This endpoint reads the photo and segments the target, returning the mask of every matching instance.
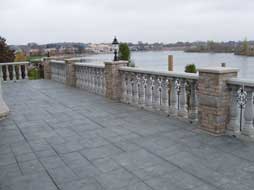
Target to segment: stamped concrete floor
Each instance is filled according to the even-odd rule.
[[[65,190],[184,190],[188,189],[199,190],[254,190],[254,144],[240,141],[229,137],[215,137],[199,132],[192,125],[122,104],[112,102],[102,97],[78,89],[72,88],[50,81],[41,80],[39,81],[26,81],[14,83],[7,83],[3,84],[4,97],[11,110],[10,116],[6,120],[0,121],[0,190],[54,190],[58,189]]]

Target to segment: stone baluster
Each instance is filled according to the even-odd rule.
[[[176,80],[174,79],[175,80],[171,80],[170,83],[170,106],[169,115],[174,116],[178,115],[177,114],[177,93],[176,84]]]
[[[197,121],[198,119],[198,108],[197,91],[197,81],[193,81],[195,80],[189,82],[190,84],[190,100],[189,104],[190,104],[188,116],[190,122],[192,123]]]
[[[96,76],[95,78],[96,75],[95,70],[96,69],[92,68],[92,87],[91,92],[95,92],[95,80]]]
[[[103,95],[106,95],[106,88],[107,88],[106,84],[106,80],[105,71],[103,73]]]
[[[97,80],[97,94],[101,94],[101,76],[102,74],[101,69],[98,69],[98,70],[97,74],[98,72]]]
[[[126,78],[126,74],[124,71],[122,74],[122,91],[121,100],[120,98],[121,102],[125,103],[129,102],[126,100],[128,99],[127,95],[128,97],[127,93],[127,89]]]
[[[186,82],[185,80],[181,80],[180,83],[181,86],[179,87],[181,88],[180,93],[179,100],[180,108],[179,106],[178,116],[181,117],[187,117],[187,113],[188,113],[187,109],[186,98]]]
[[[97,82],[98,73],[97,68],[94,68],[94,88],[93,92],[96,93],[98,92],[98,80]]]
[[[139,92],[138,91],[139,95],[139,102],[138,102],[140,107],[143,108],[144,108],[145,104],[145,77],[142,73],[139,78],[140,78],[139,82],[139,86],[138,90]]]
[[[22,80],[22,76],[21,65],[18,65],[18,76],[19,80]]]
[[[128,73],[127,76],[127,103],[129,103],[129,105],[132,101],[132,73]]]
[[[28,79],[28,64],[24,64],[25,75],[25,79]]]
[[[238,87],[234,86],[232,87],[231,88],[230,105],[230,119],[229,123],[227,127],[226,133],[230,135],[234,135],[238,136],[240,133],[240,124],[238,120],[238,115],[240,108],[238,107],[237,100],[237,88]]]
[[[145,96],[145,102],[146,106],[145,108],[149,110],[152,110],[152,81],[153,83],[151,76],[149,75],[147,75],[146,80]]]
[[[16,81],[16,72],[15,65],[12,65],[13,79],[13,81]]]
[[[84,89],[88,89],[88,74],[87,67],[83,67],[84,83]]]
[[[10,80],[9,66],[7,64],[6,67],[6,81]]]
[[[77,78],[76,82],[76,86],[79,88],[81,88],[81,84],[80,75],[80,67],[78,66],[76,66],[76,80]]]
[[[163,77],[161,83],[161,111],[162,111],[168,114],[169,110],[169,96],[168,98],[169,94],[169,90],[168,85],[169,85],[168,80],[166,77]]]
[[[2,67],[0,64],[0,82],[4,81],[3,80],[3,76]],[[0,88],[0,90],[1,90],[1,89]],[[1,93],[1,92],[0,91],[0,93]]]
[[[153,79],[154,79],[153,82],[153,88],[152,101],[153,109],[159,111],[160,111],[160,80],[158,76],[154,76]]]
[[[133,93],[132,100],[132,104],[137,106],[138,104],[139,99],[138,88],[139,79],[138,75],[134,73],[133,76],[134,74],[132,82],[133,86],[132,84]]]
[[[92,87],[92,77],[91,70],[88,66],[87,70],[88,68],[88,91],[90,91]]]
[[[245,89],[247,93],[247,101],[246,106],[244,112],[244,119],[245,119],[242,131],[242,134],[249,137],[253,138],[254,136],[254,128],[253,124],[254,116],[253,97],[253,89],[247,88],[245,88]]]

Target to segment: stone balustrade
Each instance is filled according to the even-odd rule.
[[[253,123],[254,119],[254,106],[253,102],[254,84],[254,80],[247,80],[235,78],[236,79],[229,79],[227,82],[229,89],[231,93],[230,102],[230,114],[229,121],[227,129],[227,133],[231,135],[238,136],[245,136],[249,137],[254,138],[254,127]]]
[[[65,61],[53,60],[52,60],[49,62],[51,75],[51,80],[53,80],[61,83],[65,83],[66,81],[66,66]]]
[[[75,68],[76,82],[76,87],[83,89],[85,89],[88,91],[105,96],[106,89],[105,80],[105,72],[104,74],[105,65],[103,64],[99,64],[93,63],[95,64],[89,63],[76,63],[74,64]]]
[[[136,68],[125,67],[121,67],[120,69],[122,85],[122,90],[121,101],[125,103],[131,104],[148,110],[161,112],[166,114],[170,116],[177,116],[183,118],[188,118],[192,122],[197,121],[197,87],[198,75],[194,74],[181,73],[169,72],[162,72],[147,70]]]
[[[0,66],[0,120],[4,119],[8,114],[9,113],[9,109],[5,102],[4,101],[2,95],[2,82],[3,80],[2,73],[3,75],[2,70],[2,66]]]
[[[28,79],[28,66],[29,62],[12,62],[8,63],[0,63],[1,73],[1,79],[4,81],[15,81],[19,80]]]

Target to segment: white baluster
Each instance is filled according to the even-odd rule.
[[[126,103],[127,103],[127,89],[126,78],[126,74],[124,71],[122,74],[121,72],[122,78],[122,89],[121,102]]]
[[[198,119],[198,112],[197,91],[196,92],[197,85],[197,81],[190,81],[190,107],[188,117],[191,123],[194,122],[196,122]]]
[[[164,77],[162,78],[161,87],[161,110],[166,113],[168,114],[169,110],[169,102],[168,102],[169,100],[168,95],[169,97],[168,81],[166,77]]]
[[[76,86],[79,88],[81,88],[81,84],[80,71],[81,70],[80,66],[76,66],[76,80],[77,78],[76,82]]]
[[[16,72],[15,65],[12,65],[12,68],[13,72],[12,70],[13,74],[13,81],[16,81]]]
[[[24,65],[25,73],[25,79],[28,79],[28,64],[26,64]]]
[[[0,82],[2,82],[4,80],[3,77],[2,65],[0,65]]]
[[[178,116],[183,117],[187,117],[187,112],[188,114],[187,110],[186,99],[186,84],[185,80],[181,80],[180,82],[181,86],[180,97],[179,95],[180,100],[179,98],[180,107],[178,112]]]
[[[129,105],[132,101],[132,73],[127,73],[127,103],[129,103]]]
[[[145,78],[143,74],[141,74],[140,79],[139,86],[138,91],[139,89],[139,104],[141,108],[144,108],[145,104]]]
[[[232,135],[236,135],[237,137],[240,133],[240,124],[238,120],[238,110],[240,110],[237,103],[237,88],[235,87],[231,87],[231,91],[230,104],[230,121],[227,127],[227,134]]]
[[[138,98],[139,100],[138,91],[138,80],[139,80],[137,75],[135,74],[134,74],[132,83],[133,83],[132,87],[133,91],[132,102],[133,105],[137,106],[138,104]]]
[[[9,68],[7,64],[6,66],[6,81],[9,81],[10,79]]]
[[[247,96],[247,101],[246,106],[244,112],[244,119],[245,119],[242,131],[242,134],[252,138],[254,137],[254,130],[253,123],[254,117],[253,100],[253,89],[250,89],[246,88]]]
[[[176,84],[176,80],[172,80],[171,82],[170,80],[170,109],[169,114],[172,116],[176,116],[177,114],[177,93]]]
[[[148,75],[146,78],[146,82],[145,97],[146,109],[151,110],[152,110],[152,80],[151,76]]]
[[[22,80],[22,76],[21,65],[19,63],[18,68],[18,76],[19,80]]]
[[[153,106],[153,110],[154,109],[158,111],[160,111],[160,81],[158,77],[159,76],[154,76],[153,79],[154,77],[153,84],[153,96],[152,94],[153,100],[152,98],[153,104],[152,102]]]

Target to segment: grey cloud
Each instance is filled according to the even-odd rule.
[[[27,0],[23,1],[17,0],[0,0],[0,19],[1,27],[0,34],[7,38],[10,43],[26,43],[30,41],[42,43],[62,41],[103,42],[107,42],[111,40],[112,36],[117,35],[123,41],[153,41],[174,42],[180,40],[186,41],[203,40],[237,40],[242,39],[246,36],[250,39],[254,37],[253,27],[251,25],[254,14],[253,10],[254,6],[253,0],[153,0],[101,0],[97,1],[91,0]]]

